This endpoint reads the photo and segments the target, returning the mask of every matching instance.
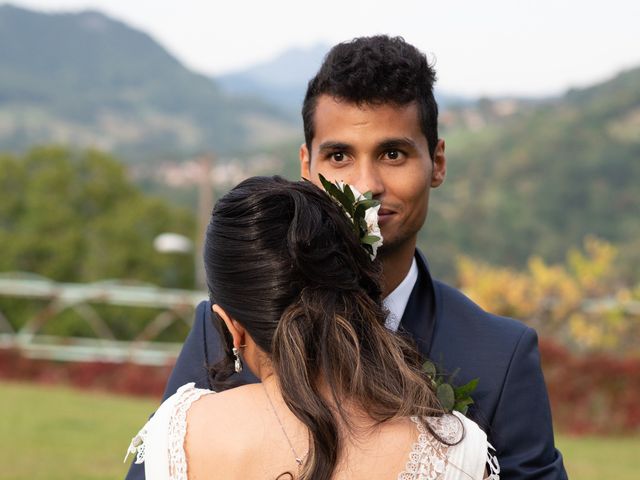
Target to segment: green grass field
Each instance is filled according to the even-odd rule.
[[[156,407],[156,402],[148,400],[75,390],[59,387],[36,386],[29,384],[0,383],[0,471],[0,478],[16,480],[38,479],[59,480],[65,479],[92,480],[123,479],[129,466],[122,463],[124,455],[131,439]]]
[[[122,460],[130,440],[156,405],[155,401],[74,390],[60,387],[49,387],[26,384],[0,382],[0,479],[24,480],[91,479],[123,479],[128,467]],[[572,480],[612,479],[629,480],[638,478],[640,467],[640,435],[629,438],[574,438],[559,436],[557,442],[564,455],[569,475]]]

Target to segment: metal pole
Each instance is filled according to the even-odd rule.
[[[194,256],[195,274],[195,288],[198,289],[206,290],[206,281],[205,272],[202,254],[204,245],[204,239],[213,206],[213,182],[211,176],[214,163],[214,155],[211,153],[207,153],[201,156],[200,161],[201,173],[199,185],[198,217],[198,229],[196,237]]]

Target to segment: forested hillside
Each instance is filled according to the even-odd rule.
[[[637,278],[640,265],[640,68],[622,73],[610,81],[585,89],[570,91],[561,98],[518,109],[506,116],[479,123],[475,128],[457,127],[441,132],[447,141],[449,167],[447,181],[434,195],[427,229],[422,240],[434,263],[460,252],[500,264],[522,265],[533,252],[553,261],[561,259],[568,246],[580,245],[585,235],[592,234],[610,241],[619,246],[622,260],[629,273]],[[475,113],[485,117],[493,111],[491,101],[485,100]]]
[[[2,150],[23,151],[35,143],[67,143],[79,146],[91,146],[115,152],[128,161],[155,158],[175,158],[206,150],[228,153],[284,138],[296,131],[295,126],[278,108],[258,100],[226,95],[209,78],[189,71],[149,36],[97,12],[86,12],[48,15],[3,4],[0,9],[0,146]],[[219,47],[212,46],[212,56]]]

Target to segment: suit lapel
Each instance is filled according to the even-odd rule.
[[[400,327],[402,331],[409,333],[416,342],[419,351],[425,358],[429,358],[435,325],[435,297],[433,284],[426,260],[420,251],[416,250],[416,260],[418,268],[418,277],[410,296],[401,320]]]

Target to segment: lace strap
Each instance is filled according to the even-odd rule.
[[[186,458],[184,450],[184,441],[186,434],[186,418],[188,410],[194,402],[204,395],[215,392],[209,390],[196,388],[193,382],[179,388],[175,394],[167,400],[131,441],[125,457],[125,462],[129,454],[136,454],[135,463],[141,464],[145,461],[149,433],[152,423],[158,421],[158,417],[163,417],[168,413],[166,430],[169,477],[172,480],[187,480],[187,472]],[[164,415],[160,414],[164,407],[170,410],[163,410]],[[154,429],[154,436],[158,431]]]
[[[489,474],[484,480],[500,480],[500,468],[499,463],[497,457],[495,453],[495,448],[491,444],[487,442],[488,446],[487,451],[487,459],[486,463]]]
[[[416,424],[419,435],[417,440],[413,445],[405,470],[398,475],[398,480],[434,480],[442,478],[447,468],[449,453],[449,445],[436,440],[418,417],[409,417]],[[431,428],[444,439],[452,443],[458,440],[461,433],[460,425],[454,417],[445,415],[441,417],[427,417],[424,421],[428,422]]]
[[[184,441],[186,434],[186,415],[193,402],[194,402],[204,395],[212,392],[208,390],[194,388],[194,383],[181,387],[177,392],[181,394],[176,402],[168,425],[169,451],[169,472],[171,480],[187,480],[187,470],[186,457],[184,449]]]

